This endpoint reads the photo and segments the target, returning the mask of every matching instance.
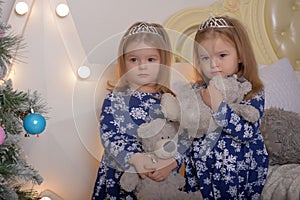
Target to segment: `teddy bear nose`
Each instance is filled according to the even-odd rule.
[[[163,147],[166,152],[173,152],[176,148],[176,146],[174,142],[173,141],[170,141],[166,142],[163,146]]]

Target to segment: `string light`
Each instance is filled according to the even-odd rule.
[[[28,4],[24,2],[18,2],[15,7],[15,9],[16,13],[20,15],[24,15],[28,12],[29,8]]]
[[[66,4],[62,3],[60,4],[58,4],[56,8],[56,12],[58,16],[62,17],[66,17],[69,13],[69,8]]]
[[[62,198],[52,191],[47,189],[40,193],[41,199],[42,200],[62,200]]]
[[[42,200],[51,200],[51,198],[46,196],[45,196],[40,199]]]
[[[83,79],[85,79],[89,77],[91,73],[91,71],[89,67],[85,66],[82,66],[78,68],[77,72],[79,77]]]

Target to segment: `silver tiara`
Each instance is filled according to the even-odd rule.
[[[155,34],[160,36],[160,35],[155,27],[150,25],[150,26],[144,23],[141,23],[137,26],[132,27],[129,31],[128,36],[140,33],[150,33]]]
[[[199,30],[203,30],[209,28],[224,28],[233,27],[229,25],[228,24],[225,19],[224,19],[221,17],[215,18],[217,17],[210,16],[207,20],[200,24],[199,29]]]

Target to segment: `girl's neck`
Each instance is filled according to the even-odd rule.
[[[148,85],[144,85],[138,88],[133,88],[135,91],[149,93],[154,93],[158,92],[156,88],[156,85],[150,84]]]

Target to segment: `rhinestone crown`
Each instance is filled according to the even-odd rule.
[[[207,20],[200,24],[199,29],[199,30],[203,30],[209,28],[224,28],[233,27],[229,25],[228,24],[225,19],[224,19],[221,17],[216,17],[210,16]]]
[[[144,23],[139,24],[138,26],[132,27],[129,31],[128,36],[140,33],[150,33],[159,35],[159,33],[155,27],[154,26],[150,26]]]

